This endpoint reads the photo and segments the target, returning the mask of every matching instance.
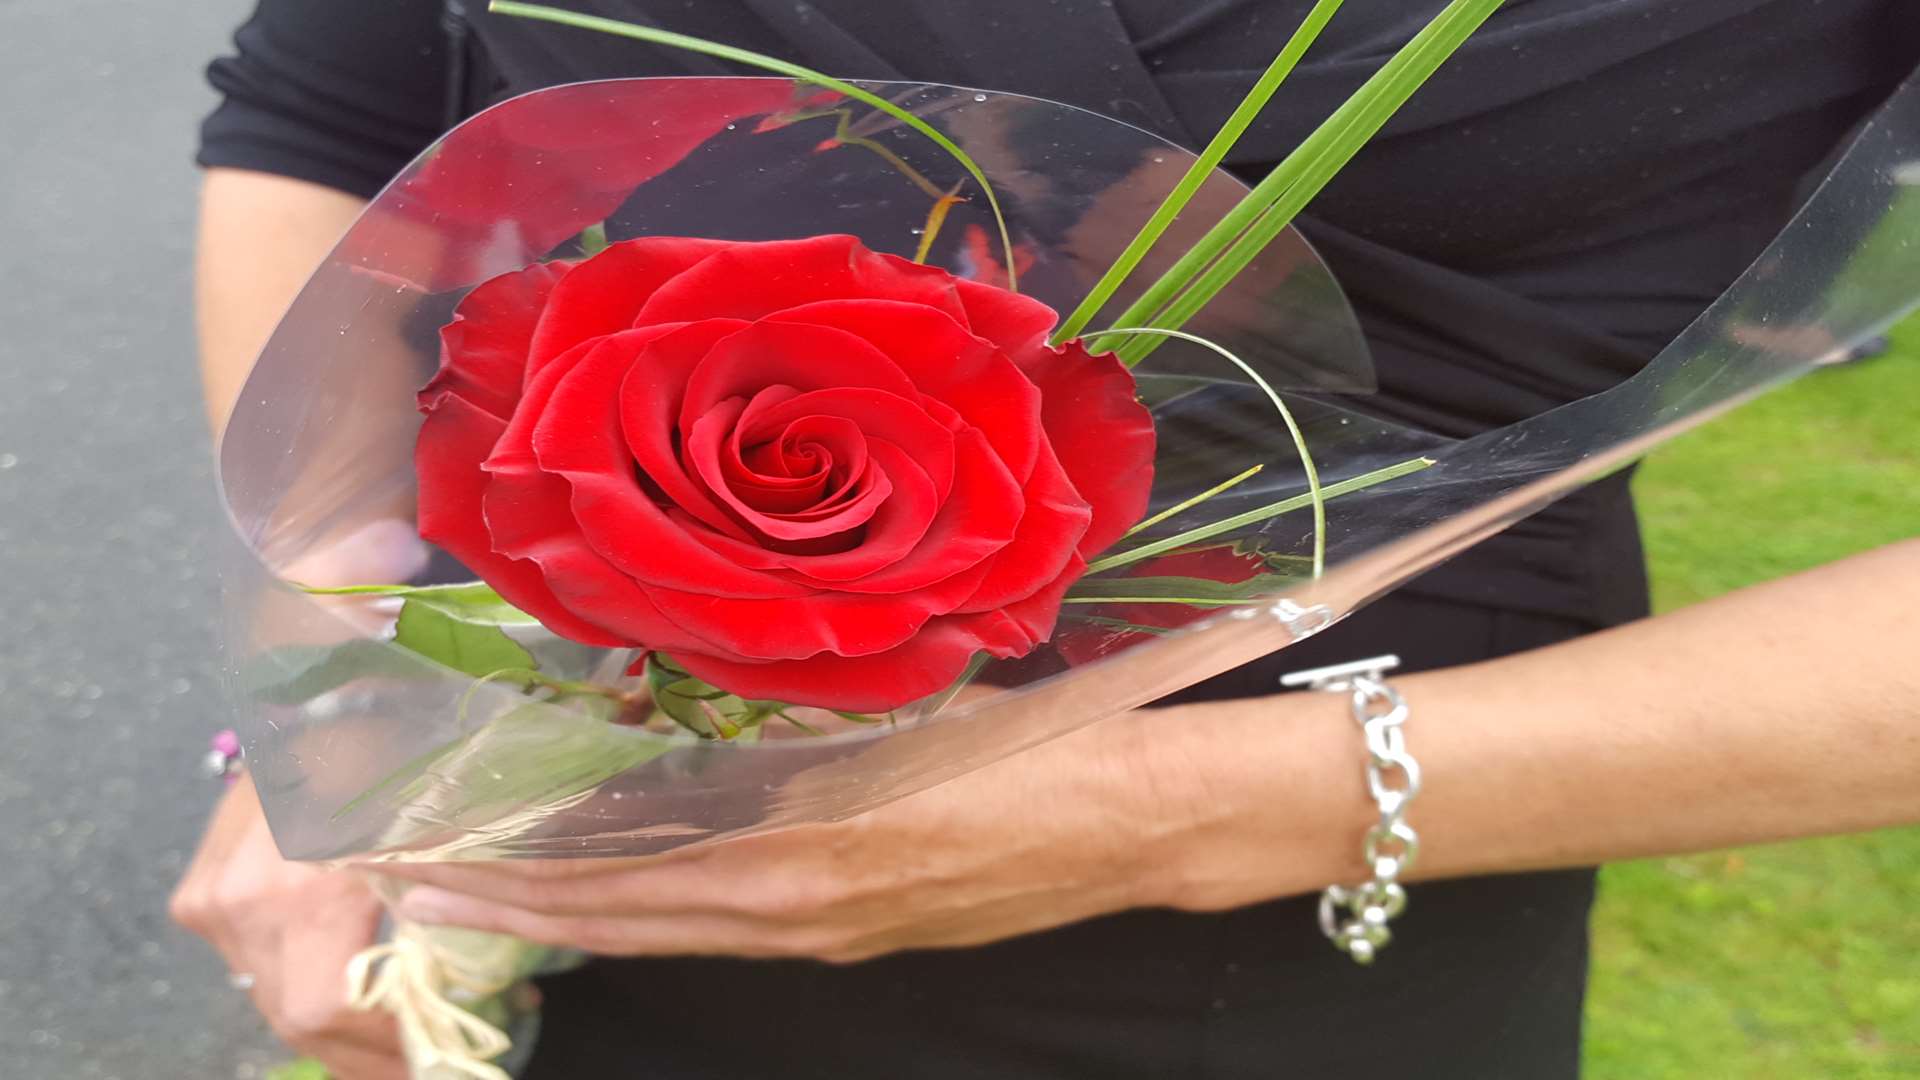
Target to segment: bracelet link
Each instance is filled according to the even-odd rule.
[[[1367,789],[1379,816],[1362,838],[1362,855],[1372,879],[1354,886],[1330,885],[1321,895],[1318,913],[1320,928],[1333,945],[1362,965],[1370,964],[1393,937],[1388,923],[1405,909],[1408,897],[1398,878],[1412,866],[1419,852],[1419,835],[1405,820],[1407,809],[1420,792],[1422,779],[1419,764],[1406,750],[1403,726],[1410,712],[1402,696],[1384,681],[1384,673],[1400,665],[1397,657],[1391,655],[1290,674],[1281,680],[1281,685],[1348,694],[1352,716],[1363,732],[1368,758],[1365,773]]]

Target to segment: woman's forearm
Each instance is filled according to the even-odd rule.
[[[215,168],[203,180],[196,271],[196,306],[205,406],[217,441],[223,439],[229,417],[263,347],[302,288],[366,206],[360,197],[304,181],[246,170]],[[397,316],[362,314],[356,321],[353,392],[333,402],[327,422],[329,450],[304,449],[302,474],[283,480],[285,505],[339,505],[341,461],[349,451],[368,460],[404,461],[417,427],[413,397],[424,377],[414,345],[407,341]],[[313,583],[356,584],[377,580],[421,559],[416,543],[404,551],[386,542],[377,551],[315,550],[297,572]],[[375,502],[360,499],[352,511],[362,522],[383,517],[412,527],[412,491],[383,490]],[[290,358],[294,364],[320,362],[323,353],[310,343],[299,344],[312,355]]]
[[[1394,679],[1412,707],[1407,746],[1424,766],[1424,789],[1410,816],[1424,840],[1414,877],[1441,877],[1576,865],[1920,821],[1920,541],[1908,541],[1822,568],[1565,644],[1479,664]],[[1163,903],[1211,910],[1295,893],[1363,875],[1357,840],[1373,815],[1360,780],[1364,751],[1344,700],[1333,695],[1297,695],[1187,707],[1127,718],[1154,754],[1154,792],[1173,803],[1160,828]]]
[[[218,168],[207,171],[202,186],[196,272],[196,307],[204,395],[212,429],[220,431],[259,352],[295,295],[365,204],[355,196],[304,181],[244,170]]]

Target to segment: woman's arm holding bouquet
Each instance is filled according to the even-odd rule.
[[[391,1017],[347,1009],[342,971],[348,959],[376,939],[382,906],[360,874],[281,859],[250,782],[242,778],[222,798],[193,861],[170,902],[174,919],[214,945],[233,973],[250,977],[252,999],[278,1034],[290,1044],[325,1061],[342,1080],[404,1076]],[[360,210],[360,199],[300,180],[234,169],[212,169],[203,183],[197,273],[197,312],[205,400],[216,431],[222,428],[252,364],[291,299]],[[340,567],[348,575],[381,572],[380,566]]]
[[[844,823],[811,826],[653,859],[564,863],[396,864],[385,869],[436,886],[409,893],[405,913],[618,954],[703,953],[860,959],[897,950],[977,944],[1141,905],[1213,910],[1298,894],[1359,875],[1357,838],[1373,813],[1358,780],[1363,748],[1343,703],[1328,695],[1297,695],[1134,712]],[[1564,866],[1920,821],[1920,672],[1911,663],[1920,639],[1920,541],[1914,541],[1551,649],[1394,680],[1414,710],[1407,737],[1427,776],[1415,823],[1425,839],[1417,876],[1442,877]]]
[[[1406,739],[1423,766],[1424,788],[1413,814],[1424,843],[1414,877],[1435,878],[1572,866],[1920,822],[1920,668],[1920,540],[1911,540],[1569,643],[1479,664],[1393,679],[1413,709]],[[1246,750],[1214,771],[1215,791],[1243,810],[1262,798],[1292,807],[1294,789],[1309,793],[1304,818],[1258,813],[1193,828],[1170,847],[1167,901],[1183,907],[1221,908],[1359,875],[1357,835],[1373,814],[1358,784],[1361,740],[1340,699],[1317,694],[1295,701],[1314,718],[1296,725],[1307,746],[1275,737],[1273,702],[1243,701],[1193,709],[1195,727]]]

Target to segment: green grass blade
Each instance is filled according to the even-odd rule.
[[[1244,267],[1359,150],[1466,39],[1500,6],[1502,0],[1454,0],[1327,119],[1117,319],[1122,324],[1176,328]],[[1209,277],[1207,294],[1196,293],[1182,308],[1191,310],[1175,321],[1166,310],[1230,249],[1238,250],[1232,270]],[[1158,342],[1145,341],[1122,346],[1121,358],[1131,366],[1151,352]],[[1104,341],[1094,342],[1095,352],[1107,346]]]
[[[1062,604],[1177,604],[1185,606],[1230,606],[1243,605],[1251,602],[1245,598],[1168,597],[1150,596],[1079,597],[1069,596],[1062,599]]]
[[[1242,514],[1095,561],[1086,570],[1089,575],[1114,569],[1197,542],[1215,537],[1312,504],[1310,495],[1302,494],[1248,511]],[[1416,458],[1326,486],[1322,491],[1323,498],[1328,500],[1371,487],[1420,471],[1434,464],[1433,458]]]
[[[826,74],[770,56],[702,39],[617,20],[512,0],[490,0],[488,11],[615,35],[694,52],[769,71],[831,89],[895,117],[926,136],[953,157],[980,186],[995,218],[1007,263],[1008,291],[1017,291],[1017,274],[1010,232],[995,193],[985,175],[970,157],[946,136],[909,111],[870,92]]]
[[[1127,531],[1122,538],[1130,537],[1220,494],[1255,476],[1265,468],[1264,464],[1257,464],[1201,493],[1143,520]]]
[[[1274,60],[1173,189],[1075,310],[1069,314],[1052,336],[1051,343],[1056,346],[1080,334],[1116,292],[1257,117],[1344,0],[1319,0]]]
[[[1317,470],[1303,434],[1291,412],[1277,392],[1259,373],[1227,349],[1207,339],[1175,329],[1123,327],[1103,331],[1101,336],[1118,335],[1141,335],[1164,338],[1175,338],[1206,347],[1235,365],[1265,392],[1287,428],[1301,461],[1308,484],[1314,524],[1313,576],[1317,578],[1324,572],[1326,541],[1326,524],[1325,501]]]

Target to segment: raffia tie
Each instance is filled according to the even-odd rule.
[[[464,956],[458,949],[435,947],[430,930],[396,918],[391,940],[362,950],[348,963],[348,1005],[361,1010],[383,1009],[394,1015],[401,1028],[411,1074],[419,1080],[435,1067],[474,1080],[512,1080],[511,1075],[491,1061],[513,1047],[509,1035],[449,999],[448,990],[458,990],[477,1001],[500,993],[518,979],[519,964],[509,961],[502,965],[500,956]],[[486,826],[471,826],[453,839],[427,849],[385,853],[368,861],[441,861],[510,843],[546,820],[593,797],[593,788],[512,814]],[[376,877],[376,887],[391,904],[399,894],[391,882]],[[490,978],[483,970],[501,977],[503,968],[514,976]],[[514,940],[497,935],[484,935],[504,942]]]
[[[392,940],[364,949],[351,960],[347,968],[348,1004],[359,1010],[385,1009],[397,1019],[412,1063],[421,1069],[439,1067],[478,1080],[512,1080],[509,1073],[490,1062],[512,1046],[506,1033],[448,999],[450,985],[484,994],[498,992],[499,987],[463,984],[454,965],[446,964],[414,926],[403,922],[396,926]]]

